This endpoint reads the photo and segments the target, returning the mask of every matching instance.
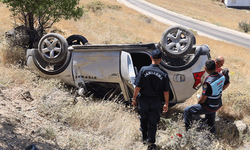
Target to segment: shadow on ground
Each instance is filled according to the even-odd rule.
[[[36,145],[38,149],[55,150],[61,150],[60,146],[54,145],[43,140],[42,137],[33,137],[30,135],[29,134],[31,133],[17,133],[18,128],[20,128],[20,121],[18,120],[11,120],[8,118],[4,118],[0,116],[0,140],[0,150],[12,150],[14,149],[19,150],[17,149],[24,150],[28,145],[33,144],[35,144]]]

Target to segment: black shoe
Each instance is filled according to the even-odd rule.
[[[147,140],[144,140],[142,141],[144,145],[147,145],[148,141],[147,143]]]
[[[147,140],[147,133],[143,133],[142,130],[142,128],[140,128],[141,133],[142,132],[141,136],[143,144],[146,145],[148,143]]]
[[[156,145],[154,143],[150,143],[152,144],[149,144],[147,150],[156,150]]]

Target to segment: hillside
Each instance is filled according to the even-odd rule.
[[[78,103],[74,105],[74,91],[57,80],[51,79],[44,79],[31,72],[25,67],[19,67],[16,63],[8,64],[10,56],[23,56],[25,52],[21,49],[8,49],[4,40],[4,32],[13,28],[13,22],[10,16],[11,14],[5,6],[0,3],[0,14],[5,14],[0,16],[0,62],[0,150],[23,149],[30,144],[35,143],[39,149],[49,150],[62,149],[68,150],[73,149],[147,149],[140,141],[139,121],[138,116],[132,109],[128,109],[119,104],[112,102],[106,102],[96,99],[92,96],[85,98],[81,97],[77,97]],[[141,42],[146,43],[155,42],[159,42],[162,34],[169,26],[156,21],[133,10],[128,8],[115,0],[100,0],[107,5],[118,5],[122,7],[122,10],[104,9],[97,13],[89,12],[78,21],[68,20],[63,20],[55,24],[51,29],[58,30],[65,38],[73,34],[79,34],[85,36],[91,44],[107,44],[136,43]],[[230,72],[231,82],[230,86],[223,94],[224,107],[218,112],[218,116],[226,119],[230,121],[241,120],[248,124],[250,123],[249,98],[250,77],[248,77],[250,65],[248,61],[250,58],[249,49],[228,43],[211,39],[196,35],[197,44],[208,44],[211,50],[211,55],[213,59],[220,55],[224,56],[226,60],[224,67],[229,68]],[[194,129],[191,135],[184,132],[182,118],[175,122],[177,113],[182,111],[183,107],[196,103],[196,94],[185,103],[170,109],[167,118],[162,118],[159,131],[157,134],[157,143],[160,149],[177,149],[181,147],[183,149],[190,149],[191,145],[195,148],[210,149],[246,149],[249,138],[249,133],[244,134],[242,133],[233,132],[234,126],[228,123],[218,122],[218,128],[222,133],[216,137],[210,136],[214,139],[209,141],[206,137],[211,135],[204,132],[195,132]],[[80,3],[85,5],[91,2],[91,0],[80,0]],[[216,3],[206,1],[220,11]],[[177,133],[184,134],[182,139],[176,136]],[[203,145],[198,145],[201,143],[206,143]]]
[[[178,13],[191,17],[198,20],[207,22],[219,26],[224,27],[235,30],[238,30],[243,31],[239,29],[239,24],[240,22],[244,22],[249,23],[250,12],[249,10],[241,9],[236,9],[228,8],[220,1],[222,0],[191,0],[193,1],[187,0],[178,0],[180,1],[172,0],[163,0],[159,1],[155,0],[145,0],[147,1],[172,11]],[[184,5],[179,5],[181,4],[186,4]]]

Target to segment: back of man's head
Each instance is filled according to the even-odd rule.
[[[216,68],[216,65],[214,61],[212,60],[207,60],[205,64],[205,66],[209,72],[214,72]]]
[[[214,60],[217,62],[224,62],[224,57],[223,56],[219,56]]]
[[[153,50],[151,55],[153,59],[161,59],[162,57],[162,51],[158,49],[154,49],[156,50]]]

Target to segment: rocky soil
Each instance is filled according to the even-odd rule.
[[[56,140],[51,140],[46,137],[46,131],[43,130],[45,126],[63,126],[62,124],[50,121],[40,115],[39,115],[37,106],[39,101],[31,97],[29,92],[24,89],[22,91],[17,97],[13,97],[8,89],[2,86],[0,88],[0,150],[24,150],[28,146],[34,143],[39,150],[57,150],[61,149],[58,144]],[[249,135],[249,126],[240,120],[232,123],[234,125],[229,127],[229,131],[233,129],[233,126],[237,127],[237,130],[241,131],[245,136],[244,144],[240,147],[235,148],[237,149],[241,149],[245,150],[250,149],[250,143],[246,140],[250,140]],[[184,108],[184,105],[178,105],[180,110]]]
[[[52,123],[37,114],[37,101],[31,98],[28,92],[20,93],[20,98],[14,99],[8,96],[10,94],[6,94],[5,88],[1,85],[0,92],[0,150],[23,150],[31,144],[35,144],[39,150],[41,149],[48,150],[53,150],[60,149],[56,142],[46,139],[45,135],[42,130],[43,126],[54,124]]]

